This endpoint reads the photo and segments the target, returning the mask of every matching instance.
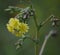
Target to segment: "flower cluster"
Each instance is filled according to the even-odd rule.
[[[18,21],[20,20],[16,18],[10,18],[9,23],[8,21],[7,27],[8,31],[17,36],[24,36],[25,33],[28,32],[29,27],[28,24]]]

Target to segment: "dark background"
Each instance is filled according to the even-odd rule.
[[[10,17],[12,17],[11,14],[10,14],[7,12],[3,10],[6,9],[9,5],[14,6],[21,6],[21,4],[19,0],[0,0],[0,55],[35,55],[34,47],[34,43],[30,40],[26,39],[25,42],[23,46],[24,47],[17,50],[15,48],[14,43],[19,39],[7,31],[6,26],[7,23]],[[34,7],[36,12],[38,24],[43,21],[47,19],[45,18],[47,18],[52,14],[53,14],[59,18],[60,20],[60,0],[32,0],[33,7]],[[43,53],[43,55],[60,55],[60,34],[59,36],[60,32],[60,26],[59,24],[58,29],[59,33],[56,38],[51,37],[48,41],[45,49]],[[44,38],[44,37],[49,31],[50,29],[51,31],[51,27],[49,22],[48,21],[46,25],[43,25],[45,26],[41,28],[40,33],[40,49],[43,42]],[[31,35],[32,37],[32,35],[35,36],[35,30],[36,32],[35,28],[36,30],[35,25],[33,19],[30,19],[29,24],[30,22],[30,28],[29,32]],[[29,5],[24,5],[27,6]],[[27,1],[29,0],[25,0]],[[23,4],[22,6],[24,6]]]

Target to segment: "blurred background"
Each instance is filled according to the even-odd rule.
[[[16,51],[16,46],[15,48],[14,44],[18,39],[18,38],[7,31],[6,26],[7,23],[11,16],[12,17],[14,16],[3,10],[5,9],[9,6],[14,6],[25,7],[30,5],[26,3],[30,1],[31,0],[0,0],[0,55],[35,55],[34,44],[31,40],[27,39],[26,38],[24,45],[22,46],[24,47],[17,50]],[[35,9],[37,17],[37,20],[38,24],[43,21],[47,19],[51,14],[53,14],[59,18],[60,20],[60,0],[32,0],[32,4]],[[45,50],[44,49],[43,55],[60,55],[60,34],[59,36],[60,32],[60,26],[58,26],[59,35],[58,33],[57,37],[51,37],[48,41],[46,45]],[[43,25],[45,26],[41,28],[40,33],[40,38],[39,36],[40,42],[40,49],[43,42],[45,36],[51,29],[51,25],[48,21],[47,24]],[[35,30],[36,32],[35,28],[36,30],[35,25],[33,19],[31,19],[29,20],[30,28],[29,33],[31,36],[35,36]],[[21,2],[24,1],[26,2]]]

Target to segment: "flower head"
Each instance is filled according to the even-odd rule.
[[[28,32],[29,27],[28,26],[28,25],[24,23],[20,23],[19,26],[21,32],[23,33]]]
[[[9,23],[8,21],[7,27],[8,31],[16,35],[17,36],[24,36],[25,33],[28,32],[29,26],[25,23],[19,22],[19,19],[15,18],[10,18]]]

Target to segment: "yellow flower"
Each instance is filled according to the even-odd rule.
[[[14,32],[14,29],[8,24],[7,23],[7,28],[9,31],[10,32]]]
[[[19,31],[20,32],[15,32],[14,34],[19,37],[21,36],[24,37],[24,34],[23,33]]]
[[[18,21],[20,20],[16,18],[10,18],[9,23],[8,21],[7,27],[8,31],[12,33],[17,36],[24,36],[25,33],[28,32],[29,27],[26,23],[22,23]]]
[[[8,22],[11,27],[12,25],[13,29],[14,27],[18,27],[19,21],[19,19],[15,18],[10,18],[9,22]]]
[[[19,27],[18,28],[19,23],[19,19],[15,18],[10,18],[10,19],[7,25],[7,30],[8,28],[9,32],[14,32],[14,29],[18,29]]]
[[[20,31],[23,33],[28,32],[29,27],[28,26],[26,23],[20,23],[19,28],[20,26]]]

